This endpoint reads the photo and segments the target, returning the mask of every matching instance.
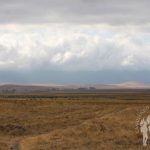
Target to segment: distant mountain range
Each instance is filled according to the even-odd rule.
[[[52,84],[50,85],[22,85],[8,84],[0,85],[0,94],[11,94],[28,93],[48,93],[65,92],[117,92],[122,91],[126,92],[135,91],[135,92],[142,91],[150,91],[150,84],[145,84],[134,82],[125,82],[127,83],[113,84],[86,84],[88,85],[81,84],[63,85]]]

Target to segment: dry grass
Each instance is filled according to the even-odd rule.
[[[123,95],[119,94],[105,95],[105,93],[102,97],[98,96],[98,97],[93,96],[89,97],[77,97],[73,100],[66,98],[58,98],[55,100],[43,99],[37,100],[16,100],[14,99],[0,100],[0,150],[10,150],[8,149],[17,150],[119,150],[142,150],[142,139],[141,135],[136,133],[135,126],[137,116],[140,111],[146,106],[150,106],[149,101],[141,101],[142,96],[137,96],[137,94],[129,94]],[[129,99],[135,98],[136,100],[121,100],[125,95]],[[145,97],[150,98],[150,96],[146,94]],[[112,97],[114,97],[114,101],[113,102]]]

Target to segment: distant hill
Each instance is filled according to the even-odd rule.
[[[122,91],[126,92],[135,91],[150,91],[150,84],[145,84],[134,82],[124,82],[126,83],[114,84],[87,84],[89,85],[81,84],[63,85],[51,84],[53,85],[22,85],[8,84],[0,85],[0,94],[12,94],[29,93],[48,93],[65,92],[108,92],[117,92]]]

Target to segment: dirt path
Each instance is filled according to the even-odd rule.
[[[20,150],[20,143],[21,139],[14,139],[10,145],[10,146],[9,150]]]

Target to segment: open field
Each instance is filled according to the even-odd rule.
[[[75,94],[68,93],[70,94],[32,95],[0,95],[0,150],[133,150],[150,149],[150,140],[147,148],[142,148],[142,135],[138,134],[136,128],[136,120],[141,111],[146,110],[143,115],[145,116],[150,114],[150,110],[146,108],[150,107],[150,93],[113,93],[89,94]]]

